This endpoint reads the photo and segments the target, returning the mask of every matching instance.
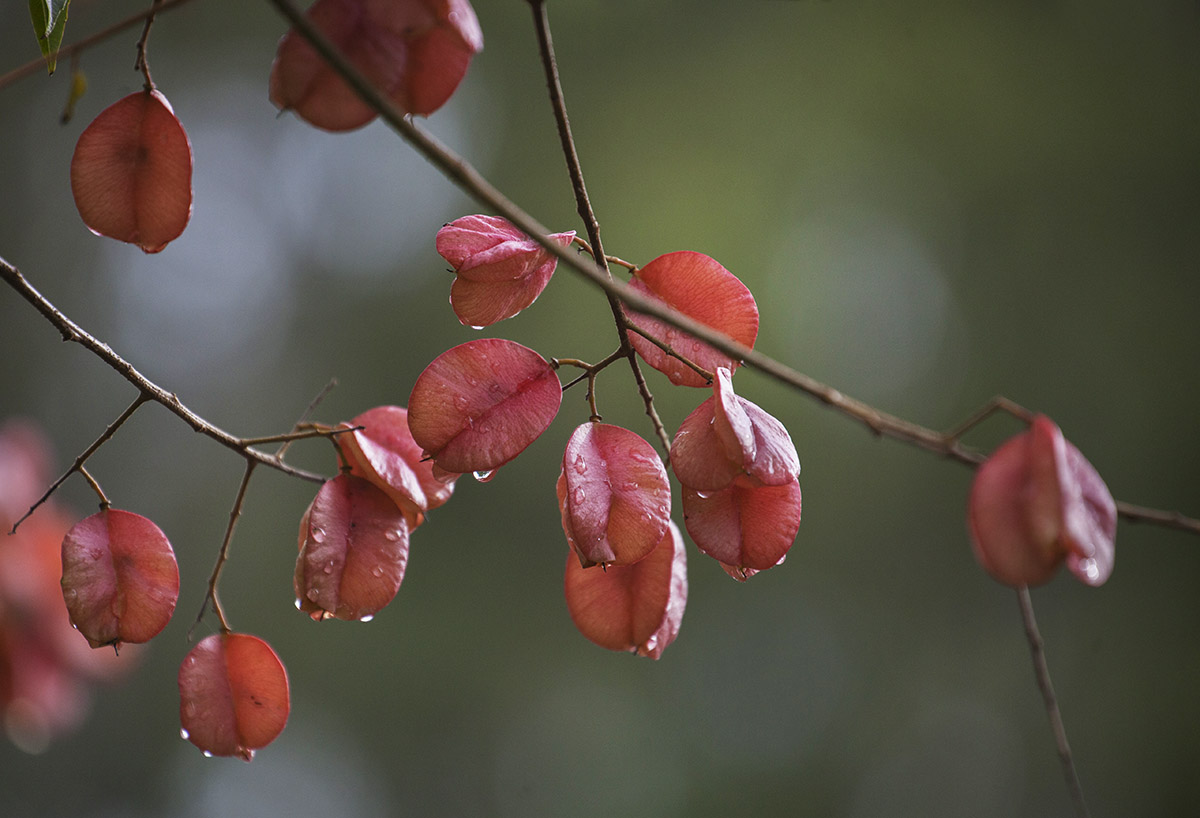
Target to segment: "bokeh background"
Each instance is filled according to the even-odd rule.
[[[1050,816],[1071,812],[1012,594],[975,566],[964,527],[969,471],[869,432],[749,370],[737,388],[786,422],[801,454],[804,521],[787,563],[741,586],[692,549],[691,596],[679,639],[657,663],[596,649],[572,628],[560,590],[567,551],[552,490],[567,434],[588,416],[582,390],[570,392],[553,427],[487,486],[468,480],[414,537],[408,574],[397,600],[369,625],[309,622],[291,604],[296,524],[316,487],[261,469],[254,479],[221,589],[234,626],[269,639],[289,668],[294,704],[288,729],[251,764],[204,757],[178,736],[176,675],[241,475],[242,462],[156,406],[144,408],[91,463],[113,502],[156,519],[174,543],[184,578],[177,616],[122,685],[97,688],[89,721],[35,756],[0,741],[0,814],[7,816],[730,816]],[[714,255],[753,289],[763,315],[758,348],[885,410],[948,429],[997,392],[1054,417],[1123,499],[1200,515],[1200,7],[1189,1],[1035,3],[553,0],[550,9],[569,109],[607,250],[637,263],[682,248]],[[105,105],[138,88],[133,30],[84,55],[90,88],[70,125],[58,125],[70,72],[32,76],[0,92],[0,252],[62,309],[209,420],[242,436],[283,432],[333,375],[341,382],[317,414],[332,423],[381,403],[404,403],[416,376],[441,350],[479,335],[457,323],[447,303],[450,278],[432,243],[440,224],[478,209],[380,123],[344,136],[321,133],[270,106],[265,83],[282,23],[266,3],[200,0],[162,16],[150,39],[153,75],[188,130],[195,150],[195,212],[186,233],[156,257],[87,233],[71,202],[67,168],[77,134]],[[1080,774],[1095,816],[1200,814],[1200,538],[1122,522],[1114,578],[1096,591],[1063,576],[1033,594]],[[524,1],[478,0],[486,45],[456,97],[426,125],[553,230],[578,229]],[[133,389],[82,349],[69,345],[12,291],[0,290],[0,417],[32,417],[47,430],[61,470],[133,399]],[[553,355],[600,359],[615,345],[608,308],[595,290],[563,268],[534,307],[489,331]],[[0,5],[0,72],[38,56],[23,1]],[[599,380],[605,418],[651,436],[626,372],[616,366]],[[74,0],[68,42],[144,6],[143,2]],[[672,429],[702,397],[651,374],[661,412]],[[292,448],[294,463],[333,474],[330,447],[314,442]],[[998,418],[969,439],[989,447],[1019,428]],[[61,494],[82,516],[95,501],[78,477]]]

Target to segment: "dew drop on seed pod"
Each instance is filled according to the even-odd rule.
[[[473,471],[473,477],[480,482],[487,482],[492,476],[495,470],[485,470],[483,471]]]
[[[188,740],[190,737],[190,733],[185,729],[181,728],[180,733],[180,737],[185,740]]]
[[[370,622],[374,619],[374,615],[369,614],[363,616],[359,618],[359,621],[365,623]]]

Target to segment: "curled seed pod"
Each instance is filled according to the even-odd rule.
[[[569,440],[564,452],[560,477],[556,487],[564,530],[569,544],[578,556],[583,568],[597,564],[630,565],[642,559],[660,542],[669,523],[671,495],[665,468],[651,445],[635,433],[614,425],[589,422],[578,427]]]
[[[573,554],[568,557],[564,584],[568,610],[577,628],[591,641],[610,650],[628,651],[657,660],[677,636],[686,604],[688,590],[685,547],[679,529],[671,522],[661,540],[645,558],[633,565],[583,568]]]
[[[1112,573],[1115,557],[1116,507],[1112,495],[1096,470],[1048,417],[1038,415],[1027,430],[1004,442],[977,470],[968,502],[968,521],[975,554],[982,566],[999,582],[1015,587],[1047,583],[1063,562],[1083,583],[1099,587]]]
[[[332,617],[353,621],[368,621],[394,598],[402,582],[408,558],[409,526],[405,515],[383,491],[365,479],[349,474],[341,474],[323,485],[302,519],[294,581],[298,607],[317,621]]]

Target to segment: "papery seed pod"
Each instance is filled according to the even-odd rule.
[[[1095,586],[1103,584],[1112,572],[1115,556],[1116,508],[1111,494],[1095,469],[1050,419],[1039,414],[1027,430],[1005,441],[977,470],[968,502],[968,521],[975,554],[982,566],[999,582],[1015,587],[1041,584],[1049,580],[1063,562],[1084,583]]]
[[[740,474],[748,477],[752,485],[784,485],[798,478],[800,466],[794,444],[782,423],[753,403],[733,393],[729,369],[717,368],[713,397],[700,404],[681,424],[672,443],[671,463],[681,484],[696,491],[711,492],[727,488]]]
[[[409,550],[409,526],[405,515],[383,491],[363,478],[348,474],[341,474],[323,485],[302,518],[294,583],[298,607],[317,621],[332,617],[352,621],[368,621],[394,598],[403,579]]]
[[[771,568],[780,563],[794,543],[801,516],[801,494],[797,478],[782,486],[752,485],[741,477],[727,488],[713,492],[698,492],[685,487],[681,493],[685,526],[692,539],[700,549],[726,566],[726,570],[754,569],[759,571]]]
[[[476,472],[486,476],[518,455],[552,423],[561,403],[561,386],[554,368],[535,351],[509,340],[486,338],[461,344],[440,355],[418,376],[408,403],[408,422],[414,439],[443,471],[458,473]]]
[[[678,528],[671,521],[661,540],[644,559],[631,566],[582,567],[574,553],[568,557],[564,585],[568,610],[578,629],[591,641],[610,650],[628,651],[657,660],[677,635],[686,604],[688,590],[685,546]]]
[[[558,259],[504,218],[473,214],[458,219],[438,230],[436,244],[439,254],[453,266],[456,278],[451,290],[451,304],[461,324],[481,328],[513,316],[532,304],[548,283],[556,267]],[[565,247],[571,243],[575,235],[574,231],[550,235],[550,239]]]
[[[759,312],[752,294],[740,280],[712,258],[697,252],[674,252],[657,257],[636,272],[629,286],[645,295],[655,299],[751,348],[756,341],[759,324]],[[677,353],[710,372],[722,366],[734,371],[740,363],[705,343],[684,332],[643,314],[629,310],[628,317],[631,324],[669,346]],[[630,333],[630,340],[639,355],[652,367],[663,373],[676,385],[706,387],[709,383],[692,369],[637,333]]]
[[[454,492],[455,478],[444,480],[435,474],[433,462],[425,458],[422,449],[413,438],[408,425],[408,412],[403,406],[378,406],[361,414],[343,426],[364,428],[336,437],[337,443],[353,474],[363,477],[384,491],[405,512],[412,531],[424,518],[424,512],[443,505]]]
[[[182,662],[179,673],[181,735],[209,756],[231,756],[250,761],[257,750],[272,742],[284,728],[290,711],[290,691],[286,672],[278,657],[266,642],[252,635],[235,633],[218,633],[206,637],[191,650]]]
[[[308,18],[349,60],[357,69],[397,107],[410,114],[427,115],[441,107],[459,85],[473,56],[483,49],[483,37],[476,15],[468,0],[318,0],[305,12]],[[351,130],[367,124],[377,115],[374,109],[360,98],[299,32],[292,29],[281,39],[270,76],[270,100],[282,110],[292,110],[314,126],[333,131]]]
[[[559,481],[556,486],[564,530],[569,544],[578,556],[583,568],[597,564],[628,565],[641,560],[659,543],[669,523],[671,495],[665,468],[651,445],[635,433],[617,426],[590,422],[577,427],[565,449]]]
[[[175,608],[179,590],[179,572],[173,551],[163,532],[147,518],[127,511],[105,509],[75,524],[62,541],[62,591],[72,623],[94,647],[145,642],[157,635],[167,624]]]
[[[190,142],[166,98],[157,90],[132,93],[105,109],[80,135],[71,162],[71,185],[75,203],[86,226],[96,233],[140,246],[146,253],[157,253],[182,233],[190,218],[192,202],[191,180],[193,163]]]

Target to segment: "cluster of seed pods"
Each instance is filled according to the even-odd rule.
[[[563,389],[555,363],[514,341],[489,337],[461,344],[439,355],[417,378],[406,406],[378,406],[333,429],[341,472],[322,486],[301,519],[293,584],[298,608],[315,620],[369,621],[395,597],[405,576],[411,536],[432,511],[448,501],[461,474],[488,481],[546,431],[560,409]],[[659,659],[678,633],[689,592],[684,535],[672,520],[672,489],[663,459],[640,435],[592,416],[567,440],[555,489],[567,548],[564,588],[568,613],[582,634],[602,647]],[[658,319],[626,310],[635,354],[675,385],[713,391],[679,424],[668,455],[681,489],[683,525],[696,546],[738,582],[783,563],[797,535],[801,516],[800,462],[784,424],[733,390],[739,361]],[[981,464],[971,491],[968,512],[971,539],[980,564],[1000,582],[1017,587],[1047,582],[1063,563],[1087,585],[1106,581],[1114,560],[1115,503],[1095,469],[1046,417],[1040,417]],[[91,231],[158,252],[183,232],[192,212],[192,153],[187,134],[147,74],[147,87],[107,107],[81,134],[71,165],[71,186],[80,215]],[[484,40],[468,0],[316,0],[306,16],[392,104],[408,114],[428,115],[448,101]],[[179,573],[168,538],[147,518],[106,506],[73,527],[62,540],[62,593],[72,623],[94,648],[148,641],[167,625],[178,597]],[[287,674],[273,650],[259,638],[225,629],[196,644],[178,673],[182,734],[206,754],[250,758],[284,729],[290,706]],[[512,317],[534,303],[555,272],[556,257],[503,218],[472,214],[442,227],[435,246],[455,274],[449,300],[460,323],[479,329]],[[717,261],[699,252],[671,252],[632,271],[631,288],[752,349],[757,339],[760,313],[749,289]],[[271,101],[319,128],[339,132],[364,126],[377,115],[299,33],[290,30],[280,42],[269,81]],[[576,236],[569,230],[547,238],[565,248]]]

